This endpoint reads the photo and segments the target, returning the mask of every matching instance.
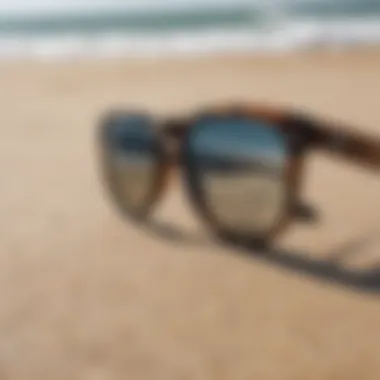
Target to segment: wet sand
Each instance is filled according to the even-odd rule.
[[[380,53],[374,50],[345,53],[307,53],[289,57],[223,57],[203,60],[54,63],[1,63],[0,68],[1,130],[0,149],[0,280],[1,284],[0,329],[0,379],[97,379],[185,379],[378,380],[380,375],[380,277],[372,275],[380,263],[380,182],[378,174],[320,155],[312,155],[305,167],[304,198],[318,209],[321,220],[315,224],[293,226],[278,243],[280,253],[262,254],[256,251],[246,255],[239,249],[216,245],[194,216],[178,183],[173,181],[168,195],[155,217],[155,232],[123,222],[104,194],[97,170],[94,142],[94,126],[101,112],[111,106],[148,109],[158,113],[174,113],[221,101],[268,101],[296,107],[347,122],[353,126],[380,136]]]

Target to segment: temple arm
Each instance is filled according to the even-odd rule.
[[[364,133],[355,131],[335,124],[321,123],[317,124],[313,124],[311,128],[315,147],[320,148],[327,151],[358,164],[364,166],[380,170],[380,137],[368,135]]]

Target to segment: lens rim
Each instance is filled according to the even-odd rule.
[[[98,126],[97,140],[98,156],[100,171],[100,175],[106,192],[122,217],[137,222],[144,222],[153,211],[161,196],[165,185],[165,176],[162,174],[166,172],[167,161],[164,147],[158,136],[155,127],[155,121],[145,113],[137,111],[133,112],[128,112],[116,110],[112,110],[105,115],[101,120]],[[108,131],[116,120],[121,117],[138,117],[147,120],[153,139],[153,155],[154,159],[151,186],[144,200],[139,206],[127,205],[122,199],[113,178],[113,172],[110,166],[109,154],[106,137]]]
[[[293,208],[298,196],[300,185],[301,174],[303,159],[303,152],[299,150],[288,128],[280,122],[271,121],[264,117],[257,116],[248,114],[243,112],[207,112],[197,115],[192,122],[192,126],[189,130],[183,143],[182,156],[182,162],[184,169],[184,179],[189,197],[194,208],[207,227],[211,229],[216,235],[224,239],[232,240],[242,242],[256,243],[265,245],[282,233],[289,224],[291,220]],[[192,144],[192,139],[204,126],[204,121],[208,119],[222,119],[227,118],[236,117],[240,119],[245,119],[249,121],[259,121],[271,128],[275,128],[283,137],[286,144],[286,153],[287,151],[284,185],[285,197],[283,210],[278,220],[271,228],[264,232],[259,234],[235,231],[223,226],[213,212],[209,204],[202,188],[202,183],[201,174],[194,159],[194,154]]]

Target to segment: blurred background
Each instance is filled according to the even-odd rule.
[[[318,210],[318,219],[312,223],[294,224],[269,253],[216,244],[192,212],[179,181],[174,179],[153,220],[152,228],[140,228],[120,217],[105,192],[100,178],[95,133],[100,118],[109,108],[139,109],[162,115],[181,114],[220,102],[257,102],[297,108],[380,137],[380,0],[154,0],[148,1],[0,0],[0,335],[0,380],[89,379],[145,379],[376,380],[380,379],[379,230],[379,202],[380,186],[378,174],[321,154],[310,154],[304,168],[303,199]]]
[[[96,56],[100,57],[141,55],[186,54],[200,54],[224,51],[256,51],[287,50],[317,46],[341,46],[357,44],[369,45],[378,43],[380,39],[379,23],[380,3],[376,0],[269,0],[241,0],[233,1],[225,0],[189,1],[185,0],[103,1],[80,2],[76,1],[38,1],[28,2],[19,0],[11,2],[2,2],[0,9],[1,55],[5,57],[35,56],[40,58],[61,57]]]

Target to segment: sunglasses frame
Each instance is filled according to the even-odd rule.
[[[126,112],[122,110],[113,110],[107,113],[100,123],[99,132],[99,139],[101,154],[101,164],[106,184],[110,194],[124,215],[137,221],[142,222],[146,220],[162,197],[168,185],[170,176],[177,168],[181,168],[186,190],[193,207],[207,227],[216,235],[225,238],[248,242],[253,242],[265,245],[273,240],[289,226],[295,216],[294,211],[299,201],[302,188],[304,163],[307,153],[314,149],[321,149],[370,168],[380,168],[380,140],[354,131],[336,123],[321,121],[292,110],[287,110],[266,105],[254,104],[247,105],[211,107],[184,118],[170,118],[163,120],[151,118],[152,132],[155,137],[154,153],[157,158],[155,174],[153,181],[154,185],[143,206],[136,209],[126,208],[114,186],[105,145],[105,133],[114,120],[120,117],[134,115],[150,117],[147,112]],[[236,117],[254,121],[262,121],[270,128],[275,128],[285,139],[289,153],[285,174],[285,203],[283,212],[271,229],[257,236],[228,231],[220,224],[208,205],[200,186],[199,174],[191,155],[192,151],[190,139],[199,121],[210,117],[225,118]],[[169,148],[170,140],[174,140],[176,148],[173,153]]]

